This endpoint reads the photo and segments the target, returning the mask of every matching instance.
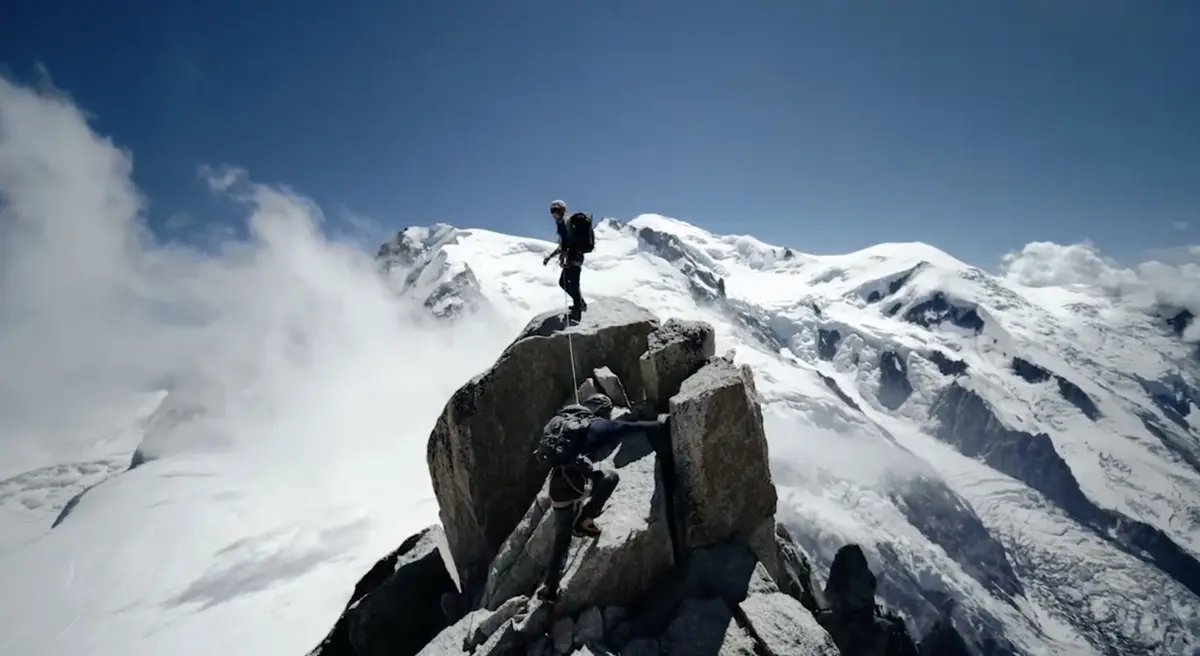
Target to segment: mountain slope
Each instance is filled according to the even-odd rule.
[[[924,244],[886,244],[841,256],[812,256],[745,237],[713,235],[678,221],[648,214],[627,223],[604,219],[582,280],[586,297],[625,297],[663,316],[702,319],[716,327],[718,350],[754,367],[780,498],[778,513],[825,577],[835,550],[850,541],[864,546],[888,604],[907,613],[922,636],[953,599],[954,621],[978,654],[1191,654],[1200,631],[1197,569],[1200,480],[1195,408],[1197,371],[1190,316],[1180,308],[1141,309],[1085,288],[1025,288],[985,274]],[[442,225],[404,230],[379,249],[378,260],[392,286],[430,330],[407,332],[381,349],[363,345],[363,332],[338,332],[319,368],[262,371],[295,392],[295,402],[262,404],[261,381],[252,374],[222,394],[206,385],[180,386],[132,402],[123,430],[90,432],[71,453],[25,462],[6,461],[0,488],[0,588],[25,592],[0,598],[0,652],[27,654],[301,654],[321,638],[360,574],[399,541],[437,518],[423,456],[425,439],[449,393],[488,364],[535,313],[566,305],[554,265],[541,266],[551,242]],[[337,306],[352,315],[343,328],[388,322],[397,309],[391,299],[377,307]],[[303,347],[304,335],[287,334],[287,347]]]
[[[1197,375],[1193,346],[1180,339],[1187,322],[1177,311],[1164,320],[1083,288],[1027,288],[996,278],[923,244],[884,244],[842,256],[810,256],[743,236],[717,236],[666,216],[644,215],[624,224],[607,218],[597,225],[597,244],[583,275],[583,295],[624,297],[664,315],[707,320],[717,328],[718,350],[736,349],[736,359],[754,366],[766,405],[774,468],[796,535],[824,566],[845,541],[862,542],[876,563],[888,564],[882,583],[886,599],[912,615],[921,631],[929,629],[945,599],[953,598],[979,652],[1056,653],[1192,653],[1200,631],[1200,443],[1193,413]],[[440,317],[500,322],[515,330],[532,312],[566,304],[554,267],[539,262],[553,248],[550,242],[440,225],[406,230],[380,249],[379,260],[398,290]]]

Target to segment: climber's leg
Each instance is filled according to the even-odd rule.
[[[545,574],[543,587],[538,591],[538,596],[544,600],[552,601],[557,599],[559,584],[569,551],[575,517],[575,504],[555,506],[552,511],[553,515],[554,529],[551,557]]]
[[[592,485],[590,498],[581,511],[579,523],[576,528],[585,535],[593,532],[598,534],[598,529],[594,529],[594,520],[602,511],[604,505],[614,491],[619,481],[619,476],[616,472],[599,469],[595,469],[589,475]]]

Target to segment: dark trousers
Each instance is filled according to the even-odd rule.
[[[571,265],[564,265],[561,270],[558,284],[570,297],[572,302],[571,311],[580,312],[586,306],[580,291],[580,282],[581,266]]]
[[[578,501],[572,504],[553,508],[553,541],[551,557],[546,572],[544,580],[545,587],[550,590],[557,590],[569,552],[572,535],[577,520],[576,515]],[[592,487],[590,498],[579,512],[578,519],[598,517],[604,504],[611,496],[619,481],[619,476],[614,472],[595,469],[583,475],[591,481]]]
[[[571,538],[576,521],[576,504],[553,508],[554,533],[551,557],[544,580],[547,589],[556,590],[569,552]],[[619,481],[618,473],[597,469],[591,469],[587,471],[551,472],[552,476],[563,476],[566,480],[577,479],[581,488],[585,481],[590,481],[592,486],[591,497],[579,512],[578,519],[597,517],[614,491]],[[624,437],[641,432],[651,433],[660,427],[657,421],[624,422],[598,418],[591,420],[583,448],[584,453],[592,453]],[[553,490],[555,481],[550,483]]]

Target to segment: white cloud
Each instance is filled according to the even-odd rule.
[[[1185,221],[1174,221],[1171,225],[1174,230],[1181,231],[1186,231],[1190,226],[1189,222]]]
[[[160,379],[197,383],[220,394],[223,417],[203,436],[181,434],[154,445],[158,451],[228,446],[265,458],[264,465],[283,458],[301,469],[335,468],[334,452],[391,463],[398,449],[415,458],[414,475],[424,476],[424,442],[436,416],[452,390],[496,356],[509,335],[466,335],[468,328],[420,330],[376,274],[370,252],[329,241],[320,233],[321,209],[293,191],[254,183],[244,170],[229,166],[201,169],[212,190],[240,201],[247,211],[250,238],[243,242],[223,240],[213,254],[153,240],[142,224],[143,201],[130,179],[133,157],[90,129],[83,113],[69,101],[16,85],[0,76],[0,418],[3,468],[44,465],[78,455],[81,446],[109,437],[93,421],[97,413]]]
[[[1200,317],[1200,246],[1182,246],[1155,253],[1160,256],[1132,267],[1124,267],[1101,253],[1094,245],[1087,243],[1064,245],[1048,242],[1034,242],[1026,245],[1020,252],[1005,255],[1002,266],[1003,274],[1013,282],[1034,287],[1077,285],[1087,287],[1143,311],[1155,311],[1164,306],[1179,309],[1187,309]],[[1184,338],[1200,342],[1200,322],[1194,322]]]
[[[202,178],[206,180],[211,190],[215,192],[223,192],[228,190],[236,184],[247,179],[249,173],[244,169],[228,165],[223,165],[215,169],[206,164],[199,167],[199,172]]]

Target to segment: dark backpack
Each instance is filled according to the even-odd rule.
[[[594,250],[595,242],[592,220],[588,214],[577,212],[569,217],[566,222],[568,240],[566,246],[571,250],[583,253],[589,253]]]
[[[551,466],[566,466],[575,463],[581,453],[588,429],[594,416],[590,410],[582,405],[573,404],[564,407],[549,420],[545,426],[536,454],[538,460]]]

